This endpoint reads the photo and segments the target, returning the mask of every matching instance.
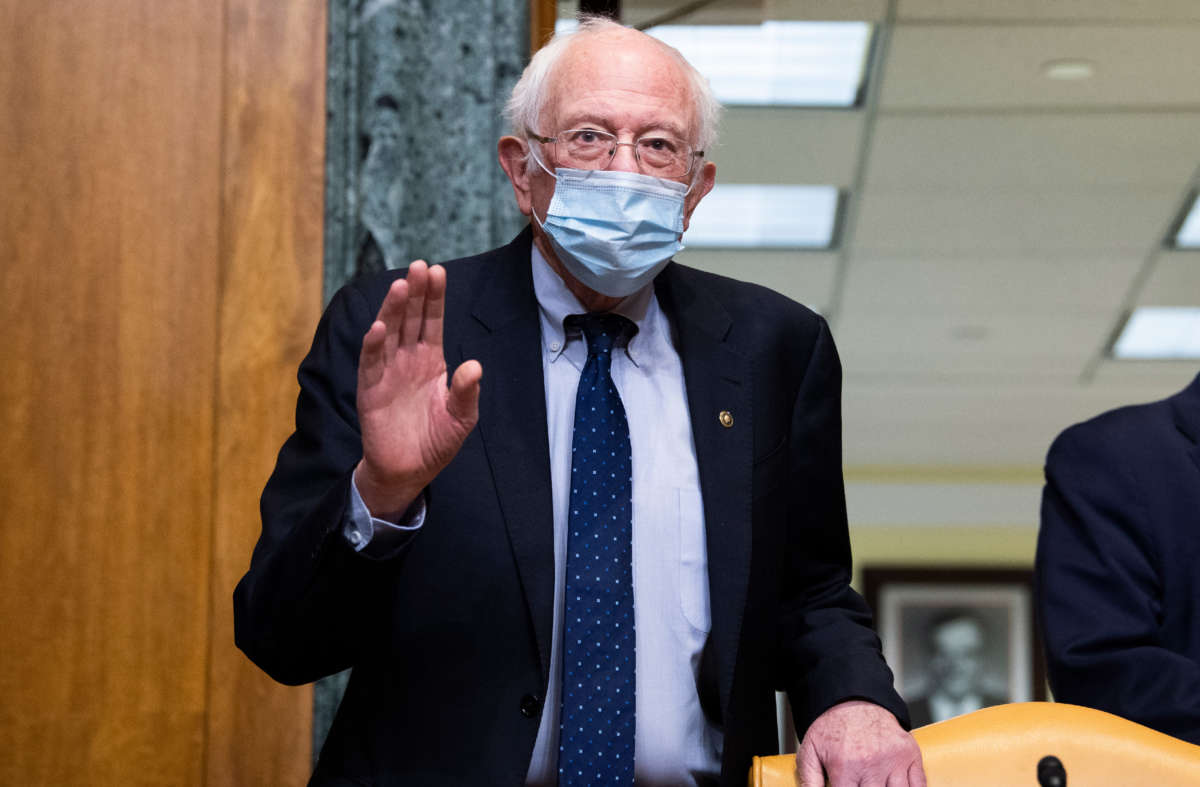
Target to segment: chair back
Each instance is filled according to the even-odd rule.
[[[1144,785],[1156,787],[1195,787],[1200,785],[1200,747],[1106,712],[1063,703],[1030,702],[993,706],[912,731],[922,751],[928,787],[1037,787],[1037,765],[1044,756],[1053,755],[1063,763],[1069,787]],[[794,787],[799,784],[792,754],[753,758],[749,784],[753,787]]]

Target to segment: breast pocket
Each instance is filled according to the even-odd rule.
[[[711,630],[711,613],[707,564],[707,551],[702,499],[698,488],[678,489],[679,565],[679,589],[682,612],[689,625],[697,631],[706,634]]]

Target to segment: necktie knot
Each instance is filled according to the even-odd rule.
[[[567,327],[578,327],[583,334],[587,343],[589,356],[609,356],[613,348],[625,342],[637,332],[637,325],[623,315],[607,312],[595,312],[570,316],[565,320]]]

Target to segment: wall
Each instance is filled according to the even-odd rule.
[[[1009,568],[1033,568],[1043,480],[1041,467],[929,467],[847,466],[845,470],[847,500],[856,581],[860,580],[863,567],[882,564],[920,567],[976,565]]]
[[[853,526],[850,532],[854,564],[856,587],[861,588],[862,567],[873,565],[902,565],[915,567],[970,566],[1032,569],[1037,535],[1036,525],[968,525],[957,526]]]
[[[256,496],[290,423],[295,368],[320,309],[325,6],[315,0],[292,3],[118,0],[102,3],[5,0],[0,7],[0,265],[0,493],[4,500],[0,534],[0,783],[25,785],[302,784],[308,775],[310,691],[275,686],[233,649],[230,594],[257,533]]]

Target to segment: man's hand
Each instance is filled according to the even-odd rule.
[[[800,782],[805,787],[823,787],[827,773],[831,787],[926,787],[926,782],[919,747],[911,735],[903,730],[893,715],[885,709],[872,703],[857,700],[843,702],[828,709],[813,722],[806,733],[796,756]]]
[[[357,409],[362,435],[363,457],[355,471],[355,484],[372,515],[383,518],[397,518],[424,488],[451,461],[478,420],[478,405],[482,370],[478,361],[467,361],[458,367],[449,387],[442,342],[446,273],[441,266],[428,267],[423,260],[411,264],[406,279],[393,282],[373,324],[363,339],[358,372]]]

